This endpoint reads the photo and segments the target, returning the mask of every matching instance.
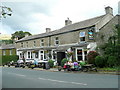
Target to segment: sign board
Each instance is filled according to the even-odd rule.
[[[80,37],[85,37],[85,32],[80,32]]]

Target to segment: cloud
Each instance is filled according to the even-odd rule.
[[[78,22],[82,20],[88,19],[94,17],[105,14],[104,8],[106,7],[104,6],[109,6],[113,7],[114,13],[115,16],[118,12],[118,1],[120,0],[109,0],[111,1],[105,0],[107,1],[103,0],[63,0],[65,1],[59,0],[21,0],[2,0],[3,2],[2,4],[11,8],[12,8],[13,12],[11,17],[7,17],[7,18],[2,20],[3,26],[2,30],[0,30],[2,33],[7,34],[11,34],[18,30],[28,31],[33,34],[37,34],[40,33],[45,32],[45,28],[50,28],[53,30],[59,29],[60,28],[64,26],[64,21],[68,16],[73,22]]]

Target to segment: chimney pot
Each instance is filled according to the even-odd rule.
[[[51,28],[46,28],[46,33],[50,32],[51,30]]]
[[[68,17],[66,21],[65,19],[65,25],[69,25],[73,23],[72,22],[71,19],[70,21]]]
[[[106,6],[108,7],[105,7],[105,10],[106,14],[112,14],[113,16],[113,8],[109,7],[111,6]]]
[[[30,35],[26,33],[25,36],[26,37],[28,37]]]

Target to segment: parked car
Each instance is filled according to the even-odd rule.
[[[28,63],[34,63],[34,59],[26,59],[25,61],[26,65]]]
[[[19,63],[23,63],[25,62],[21,59],[20,58],[17,62],[17,63],[21,64]]]

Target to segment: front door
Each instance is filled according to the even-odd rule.
[[[65,59],[65,52],[57,52],[57,62],[60,67],[61,63],[61,62],[64,57]]]

